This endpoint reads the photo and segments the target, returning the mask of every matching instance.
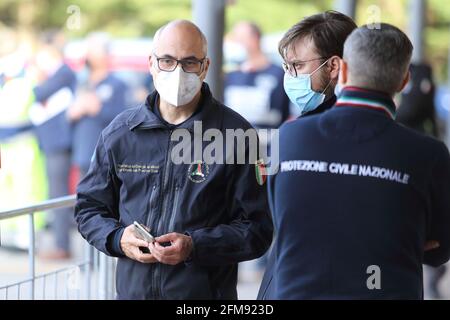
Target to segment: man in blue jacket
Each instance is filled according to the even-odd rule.
[[[234,40],[245,49],[246,54],[246,60],[242,62],[238,69],[230,72],[225,76],[225,86],[224,91],[225,103],[245,118],[256,128],[274,128],[278,129],[281,124],[288,119],[290,111],[289,108],[290,104],[287,96],[283,89],[283,77],[284,73],[281,67],[271,62],[262,49],[261,45],[262,31],[257,25],[251,22],[242,21],[235,26],[232,33]]]
[[[178,163],[174,157],[179,145],[173,135],[184,134],[198,136],[197,125],[218,136],[235,129],[255,131],[246,120],[214,99],[204,81],[210,62],[207,57],[206,40],[201,31],[189,21],[174,21],[162,27],[155,36],[153,52],[150,57],[150,69],[156,89],[140,107],[123,112],[102,132],[88,173],[79,186],[75,215],[81,234],[95,247],[109,255],[119,257],[117,268],[117,298],[122,299],[236,299],[237,263],[262,256],[270,245],[273,231],[265,189],[257,180],[254,163],[227,164],[235,157],[234,153],[224,161],[213,162],[197,159],[188,163]],[[136,236],[132,221],[145,225],[156,239],[154,243],[147,243]],[[248,139],[243,145],[230,144],[233,149],[252,149]],[[200,151],[206,152],[209,144],[200,142]],[[226,149],[231,146],[227,143],[222,146]],[[187,148],[187,156],[192,155]]]
[[[97,32],[89,35],[86,40],[87,46],[86,64],[88,71],[87,80],[79,85],[76,99],[67,112],[67,116],[73,124],[73,150],[72,161],[80,170],[80,176],[83,177],[89,169],[90,161],[95,148],[96,142],[102,130],[107,127],[114,118],[125,109],[127,89],[125,83],[111,73],[109,68],[110,46],[110,40],[107,34]]]
[[[368,25],[355,30],[346,41],[340,71],[340,83],[344,88],[333,108],[328,112],[284,125],[280,133],[280,171],[269,183],[269,199],[277,232],[276,297],[282,299],[423,299],[422,263],[437,266],[447,262],[450,256],[450,157],[446,146],[441,142],[413,131],[394,122],[396,108],[392,96],[404,88],[409,78],[409,66],[413,47],[406,35],[398,29],[388,24],[381,24],[379,30]]]
[[[350,17],[335,11],[328,11],[322,13],[306,17],[287,31],[280,42],[279,51],[285,61],[283,65],[285,72],[284,88],[293,104],[299,109],[300,118],[304,118],[322,113],[330,109],[336,101],[335,89],[339,73],[339,60],[342,58],[344,43],[349,34],[358,27]],[[273,245],[259,291],[257,299],[268,300],[275,299],[275,285],[273,276],[276,260],[276,245]]]
[[[56,198],[69,194],[68,179],[71,162],[72,129],[65,112],[73,101],[77,80],[75,74],[63,60],[63,51],[64,45],[62,34],[56,30],[43,33],[41,46],[38,51],[36,58],[36,67],[46,79],[33,88],[35,103],[30,111],[31,119],[35,126],[35,130],[41,149],[45,155],[47,177],[49,190],[48,194],[49,198]],[[70,229],[73,225],[73,218],[70,209],[54,209],[51,227],[55,237],[55,250],[40,252],[40,257],[54,259],[64,259],[70,257]]]

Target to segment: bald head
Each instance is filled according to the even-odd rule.
[[[247,21],[243,21],[238,23],[237,23],[233,29],[233,36],[235,40],[246,48],[248,52],[260,52],[260,43],[262,34],[260,29],[255,23]]]
[[[237,34],[243,33],[250,37],[255,37],[253,38],[260,39],[262,35],[262,34],[261,30],[258,25],[252,22],[248,21],[241,21],[234,26],[233,32]]]
[[[149,62],[150,72],[155,83],[157,83],[159,76],[162,71],[171,72],[177,68],[181,67],[184,72],[195,73],[199,77],[202,82],[206,77],[210,64],[210,60],[207,56],[207,42],[205,36],[197,26],[191,22],[186,20],[175,20],[161,27],[155,34],[153,42],[153,51],[150,57]]]
[[[204,58],[207,54],[207,41],[205,36],[203,33],[195,24],[188,20],[174,20],[161,27],[155,34],[153,41],[153,52],[157,54],[158,49],[162,46],[166,45],[170,45],[172,46],[176,45],[186,47],[195,47],[200,49]]]
[[[86,47],[87,49],[86,54],[86,58],[91,68],[95,69],[100,68],[104,69],[108,68],[108,59],[111,41],[109,34],[101,32],[95,32],[88,35],[86,39]]]

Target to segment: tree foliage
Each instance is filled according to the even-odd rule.
[[[191,0],[1,0],[0,5],[0,31],[4,27],[20,30],[38,31],[50,28],[59,28],[64,27],[68,37],[80,37],[93,30],[102,30],[110,32],[115,36],[126,37],[152,36],[158,27],[172,19],[181,18],[191,19]],[[265,33],[282,32],[304,17],[318,12],[333,8],[334,0],[228,0],[229,4],[226,12],[226,30],[229,30],[234,23],[240,20],[251,20],[259,24]],[[450,7],[447,0],[428,0],[428,8],[427,13],[428,25],[425,32],[427,58],[434,66],[439,79],[445,80],[447,71],[448,49],[450,38]],[[357,23],[360,25],[372,20],[374,6],[379,9],[380,21],[392,23],[407,31],[411,18],[407,0],[358,0]],[[79,28],[68,28],[68,22],[73,13],[67,12],[70,6],[79,8],[80,14],[80,21]]]

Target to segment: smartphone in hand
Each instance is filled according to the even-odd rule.
[[[143,225],[135,221],[134,220],[134,225],[135,235],[139,238],[150,243],[154,242],[155,240],[154,238],[147,230]]]
[[[154,237],[149,233],[143,225],[135,221],[134,220],[133,226],[134,224],[134,228],[135,234],[139,239],[152,243],[155,241]],[[148,247],[139,247],[140,250],[144,253],[151,253]]]

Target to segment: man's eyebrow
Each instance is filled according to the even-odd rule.
[[[289,64],[302,64],[308,61],[306,60],[301,60],[295,59],[297,60],[288,61]]]
[[[157,56],[160,58],[163,58],[176,59],[176,58],[170,55],[166,54],[165,54],[161,56]]]
[[[185,57],[180,60],[202,60],[193,55],[190,56],[186,57]]]
[[[179,60],[195,60],[199,61],[202,60],[193,55],[190,56],[181,58],[182,59],[178,59]],[[178,60],[174,57],[168,54],[165,54],[161,56],[157,56],[160,58],[165,58]]]

